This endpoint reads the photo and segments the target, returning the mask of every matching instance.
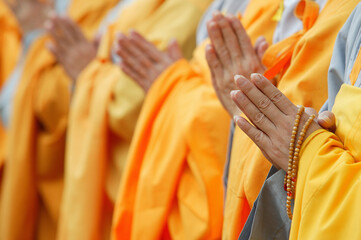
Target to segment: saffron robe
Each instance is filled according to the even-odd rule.
[[[308,137],[301,148],[299,168],[296,189],[294,213],[291,228],[290,239],[361,239],[361,230],[356,226],[360,217],[358,206],[361,198],[360,184],[361,162],[360,141],[361,136],[360,125],[361,108],[359,103],[361,99],[361,78],[360,74],[361,64],[360,40],[361,32],[361,5],[359,4],[354,11],[338,35],[329,72],[329,97],[326,107],[336,115],[336,134],[323,130],[316,131]]]
[[[61,211],[59,239],[89,239],[95,236],[99,236],[104,231],[109,232],[113,213],[113,206],[115,202],[123,169],[139,112],[143,102],[144,92],[135,82],[122,73],[118,65],[113,63],[114,55],[111,51],[116,32],[125,33],[131,29],[135,29],[161,49],[165,49],[169,41],[173,38],[177,40],[181,47],[185,56],[189,56],[195,45],[195,34],[198,21],[210,2],[210,0],[195,1],[171,0],[137,0],[123,10],[114,24],[110,25],[101,42],[97,59],[90,64],[80,75],[74,93],[70,114],[67,141],[64,200]]]
[[[19,55],[21,50],[21,32],[18,25],[15,17],[11,11],[3,1],[0,1],[0,46],[2,46],[0,49],[0,92],[6,80],[9,76],[14,68],[18,60]],[[1,178],[3,166],[5,159],[5,155],[6,131],[2,125],[0,120],[0,178]]]
[[[63,182],[63,175],[64,153],[66,123],[68,107],[70,103],[69,81],[61,66],[57,65],[52,55],[45,47],[45,42],[50,39],[46,36],[37,40],[31,47],[27,55],[22,76],[15,99],[13,112],[9,130],[8,147],[6,155],[6,166],[4,170],[4,179],[0,213],[0,239],[55,239]],[[81,26],[87,37],[92,37],[102,17],[116,2],[112,1],[89,1],[73,0],[68,14]]]
[[[127,164],[121,184],[114,217],[113,239],[214,239],[221,238],[223,213],[223,198],[222,175],[226,154],[229,121],[229,117],[219,102],[211,84],[210,74],[205,57],[204,43],[195,50],[192,61],[180,60],[167,69],[155,82],[148,93],[141,113],[138,122],[131,147]],[[253,42],[261,35],[265,35],[269,42],[272,38],[273,31],[277,23],[270,20],[278,8],[278,1],[250,1],[243,18],[243,24],[249,32]]]
[[[282,76],[278,81],[278,87],[292,102],[319,110],[324,102],[327,98],[327,73],[332,54],[333,46],[338,32],[358,2],[359,1],[339,1],[329,0],[326,4],[311,28],[300,37],[294,47],[289,67],[285,69]],[[260,191],[271,165],[264,157],[262,153],[257,147],[241,130],[237,128],[234,137],[226,201],[224,226],[233,226],[226,231],[233,234],[227,239],[237,239],[242,229],[242,227]]]

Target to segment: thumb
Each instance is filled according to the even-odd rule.
[[[265,37],[262,36],[260,37],[256,40],[255,47],[254,46],[255,50],[255,51],[260,61],[262,61],[262,59],[265,53],[269,46],[269,45],[266,40]]]
[[[336,128],[336,120],[335,116],[332,112],[326,111],[325,111],[321,113],[320,114],[317,119],[318,124],[323,128],[328,130],[332,132],[335,132]]]
[[[167,48],[167,53],[170,58],[175,61],[176,61],[182,58],[183,57],[182,52],[177,41],[174,39],[172,40],[171,40]]]

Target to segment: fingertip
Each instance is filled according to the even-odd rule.
[[[235,75],[234,77],[234,81],[235,83],[238,87],[244,85],[245,82],[249,80],[248,79],[241,75]]]
[[[219,11],[217,10],[215,11],[214,11],[212,15],[214,16],[212,17],[218,17],[222,15],[223,14]]]
[[[251,78],[252,81],[256,83],[260,83],[264,80],[263,75],[262,75],[258,73],[252,73],[250,78]]]
[[[234,122],[238,125],[239,125],[239,122],[241,118],[239,115],[234,115],[233,118]]]
[[[211,53],[212,53],[213,48],[212,44],[207,44],[206,47],[206,52]]]
[[[131,36],[135,36],[136,33],[134,29],[130,29],[129,32],[130,37]]]
[[[230,95],[232,99],[236,99],[237,90],[231,90]]]

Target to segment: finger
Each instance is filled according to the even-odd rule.
[[[53,44],[49,42],[47,44],[46,42],[46,47],[53,55],[58,62],[62,64],[62,62],[63,60],[61,55],[60,55],[58,50],[56,46]]]
[[[145,68],[149,71],[151,71],[153,66],[153,62],[142,52],[134,42],[129,39],[123,34],[119,34],[118,36],[118,40],[119,44],[123,50],[127,52],[129,57],[131,54],[132,58],[133,58],[137,60],[137,64],[144,68]]]
[[[148,41],[141,35],[135,31],[131,30],[129,35],[131,40],[135,42],[135,43],[141,50],[145,55],[145,56],[149,58],[153,61],[158,62],[162,61],[163,57],[163,53],[156,48],[153,44]]]
[[[246,133],[246,134],[264,153],[263,149],[267,149],[272,147],[270,139],[265,133],[253,126],[244,118],[240,116],[236,116],[235,115],[234,120],[241,130]]]
[[[250,39],[247,33],[239,19],[234,16],[227,16],[228,21],[230,21],[232,27],[235,32],[240,46],[241,46],[241,50],[246,59],[251,59],[255,57],[255,53]]]
[[[235,81],[237,88],[241,90],[247,97],[257,108],[260,111],[268,117],[266,118],[270,119],[270,120],[275,126],[277,122],[281,118],[285,116],[282,111],[279,110],[274,104],[268,96],[267,96],[261,91],[250,81],[246,78],[239,75],[235,77]]]
[[[207,27],[210,39],[217,55],[221,63],[225,69],[229,69],[230,72],[231,70],[232,64],[230,55],[223,39],[223,37],[219,26],[214,21],[210,21],[209,23],[208,21]]]
[[[63,42],[67,45],[72,45],[78,42],[77,41],[77,40],[73,35],[71,31],[68,27],[65,22],[60,16],[56,16],[53,20],[54,25],[55,27],[55,31],[59,38],[61,38]]]
[[[255,51],[260,61],[262,61],[262,59],[265,53],[269,46],[269,45],[266,40],[263,36],[262,36],[258,38],[255,44]]]
[[[172,39],[169,44],[167,48],[167,52],[169,57],[174,61],[176,61],[182,58],[183,57],[182,52],[178,43],[177,40],[173,39]]]
[[[63,37],[60,36],[55,29],[54,23],[51,21],[46,21],[44,25],[47,30],[48,34],[51,36],[53,40],[55,45],[56,45],[58,50],[66,50],[66,49],[68,45],[64,41]]]
[[[280,91],[267,79],[262,75],[257,73],[251,75],[251,80],[264,95],[268,97],[277,108],[282,112],[287,115],[291,115],[293,116],[297,111],[297,107]]]
[[[219,60],[212,45],[210,45],[210,44],[206,46],[206,56],[207,62],[211,71],[212,75],[212,83],[216,90],[219,90],[218,81],[220,81],[223,77],[223,69],[222,65]]]
[[[234,102],[240,109],[257,128],[268,135],[273,134],[276,129],[276,127],[274,123],[268,119],[266,115],[259,110],[256,106],[242,91],[238,90],[233,90],[231,93],[231,97]]]
[[[242,54],[240,46],[236,35],[231,25],[227,19],[220,13],[219,12],[215,14],[213,18],[216,22],[219,27],[220,27],[222,35],[223,35],[223,39],[228,50],[231,56],[233,61],[237,63],[242,57]]]
[[[328,130],[332,132],[335,132],[336,128],[336,120],[335,115],[331,112],[327,111],[323,111],[325,112],[320,113],[317,119],[318,124],[323,128]]]
[[[78,25],[68,17],[64,16],[60,18],[64,26],[67,30],[69,34],[69,38],[70,36],[74,42],[81,41],[88,41],[86,37],[84,35],[82,31]]]
[[[138,84],[143,88],[145,87],[143,82],[142,79],[143,79],[142,76],[141,77],[137,71],[136,71],[130,66],[124,62],[122,61],[120,64],[120,68],[130,77]]]
[[[143,66],[141,66],[141,63],[140,63],[138,58],[133,55],[128,51],[126,50],[126,46],[123,46],[120,41],[120,43],[116,49],[117,54],[122,58],[122,62],[132,68],[138,75],[143,77],[147,77],[147,72]]]

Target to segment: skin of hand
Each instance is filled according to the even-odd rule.
[[[211,71],[213,85],[219,99],[228,113],[232,116],[240,113],[239,110],[233,102],[229,94],[235,87],[233,76],[237,75],[237,74],[249,77],[251,73],[255,72],[259,73],[263,73],[265,70],[261,60],[268,46],[268,45],[264,37],[260,37],[256,42],[254,47],[253,47],[250,39],[238,18],[230,15],[224,16],[217,11],[207,25],[208,31],[211,42],[206,48],[206,58]]]
[[[53,0],[47,0],[43,1],[35,0],[4,0],[4,3],[7,4],[14,14],[24,35],[31,31],[42,28],[44,23],[48,17],[48,13],[52,11],[54,5]]]
[[[120,64],[121,69],[147,92],[160,74],[176,61],[182,58],[182,53],[178,44],[174,39],[169,44],[166,52],[163,52],[157,49],[152,43],[148,41],[140,34],[133,30],[131,30],[128,37],[121,33],[118,34],[114,48],[115,52],[120,56],[122,60]]]
[[[69,18],[64,16],[57,16],[53,15],[50,20],[46,22],[45,27],[47,31],[52,38],[53,42],[47,44],[48,49],[50,50],[55,57],[57,59],[58,63],[62,65],[65,71],[71,79],[75,82],[79,75],[82,71],[96,56],[97,50],[95,45],[91,42],[87,40],[83,33],[78,25]]]
[[[335,132],[336,128],[336,120],[335,116],[332,112],[328,111],[321,112],[319,115],[316,110],[312,108],[307,107],[306,106],[305,111],[308,115],[312,115],[313,114],[317,117],[315,118],[318,124],[323,128],[331,132]]]
[[[336,120],[335,116],[332,112],[328,111],[323,111],[325,112],[320,113],[317,120],[318,124],[323,128],[331,132],[335,132],[336,130]]]
[[[231,97],[235,103],[247,117],[249,121],[242,117],[235,115],[234,120],[237,124],[252,140],[261,150],[266,158],[277,167],[287,171],[289,152],[289,146],[293,128],[298,108],[268,80],[260,74],[252,74],[250,80],[242,76],[235,76],[235,82],[238,89],[231,92]],[[314,120],[310,126],[304,138],[305,139],[312,133],[321,128]],[[298,136],[309,116],[306,112],[302,114],[299,126]]]

